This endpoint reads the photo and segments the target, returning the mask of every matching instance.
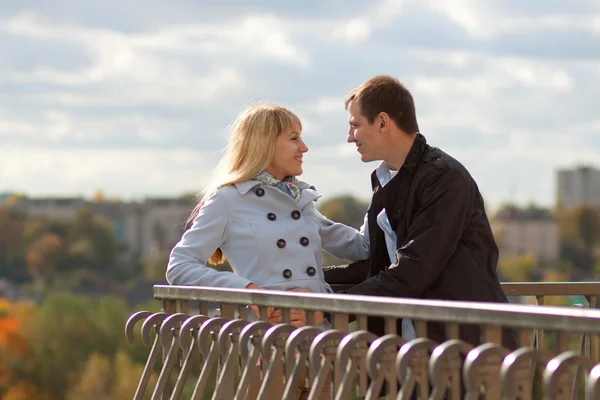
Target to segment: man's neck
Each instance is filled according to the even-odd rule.
[[[395,135],[391,141],[389,147],[390,151],[388,157],[384,160],[388,165],[391,170],[399,170],[404,163],[408,155],[417,136],[416,134],[408,135],[404,133],[400,133],[399,135]]]

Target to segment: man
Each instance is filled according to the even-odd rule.
[[[370,239],[371,248],[370,259],[345,266],[325,268],[325,280],[332,284],[354,284],[344,293],[411,298],[508,303],[496,273],[498,251],[484,207],[484,202],[476,183],[462,164],[441,150],[428,145],[424,136],[420,134],[412,95],[407,88],[396,79],[388,76],[375,76],[364,82],[349,93],[345,100],[350,125],[347,142],[355,144],[363,162],[382,160],[381,164],[371,175],[373,193],[364,228]],[[474,344],[480,343],[480,328],[473,326],[461,326],[460,337]],[[439,343],[446,340],[444,324],[428,323],[428,336]],[[382,318],[369,318],[369,330],[381,336],[384,332]],[[511,330],[505,330],[504,344],[513,348],[515,338]]]

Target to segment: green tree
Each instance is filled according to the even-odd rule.
[[[117,353],[114,360],[114,382],[112,388],[110,400],[133,399],[139,381],[143,371],[143,364],[133,362],[125,353]],[[144,395],[144,399],[149,399],[152,393],[151,389],[155,387],[158,376],[155,371],[151,376]],[[146,353],[148,353],[149,349],[146,349]],[[185,396],[181,398],[190,398]]]
[[[362,201],[350,195],[344,195],[342,196],[335,197],[325,202],[319,207],[319,211],[324,215],[333,221],[338,222],[357,228],[357,229],[361,227],[364,221],[364,217],[368,207],[368,203]]]
[[[69,386],[69,378],[85,367],[89,357],[95,353],[107,357],[113,357],[119,348],[124,348],[126,342],[123,333],[123,323],[129,315],[121,299],[110,297],[92,300],[66,294],[52,294],[46,298],[43,304],[39,309],[36,318],[25,328],[32,353],[23,362],[27,367],[27,375],[31,381],[35,382],[40,391],[59,399],[65,398],[65,391]]]
[[[87,208],[82,208],[77,213],[75,218],[69,226],[68,234],[69,252],[73,262],[77,263],[81,267],[87,267],[99,272],[112,272],[114,270],[119,248],[114,230],[109,221],[102,217],[95,215]]]
[[[330,219],[358,229],[363,225],[365,215],[368,208],[368,204],[359,200],[351,195],[345,195],[341,196],[335,197],[325,202],[319,207],[319,211],[325,216]],[[348,261],[336,258],[323,251],[322,253],[323,261],[323,265],[339,265],[347,263]]]
[[[144,277],[149,280],[165,280],[165,274],[170,254],[169,252],[162,252],[154,255],[147,258],[142,261]]]
[[[73,383],[66,396],[67,400],[91,399],[98,400],[109,400],[109,394],[113,385],[113,380],[112,363],[110,358],[97,354],[92,354],[86,364],[85,368],[77,378],[73,380]]]
[[[535,259],[533,255],[528,253],[522,255],[502,257],[498,264],[498,269],[502,277],[511,282],[524,282],[529,281],[535,269],[536,265]]]
[[[22,239],[25,226],[25,217],[7,206],[0,204],[0,276],[17,283],[21,283],[30,279],[25,266],[25,247]]]
[[[64,247],[65,247],[63,239],[58,235],[54,233],[46,233],[28,246],[26,258],[28,270],[35,282],[36,286],[36,292],[38,299],[41,297],[50,277],[56,270],[58,265],[64,260],[65,254]]]

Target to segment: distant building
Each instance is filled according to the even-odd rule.
[[[74,218],[78,209],[84,206],[87,202],[82,198],[37,198],[21,197],[15,207],[19,211],[23,212],[26,215],[33,217],[37,217],[46,216],[52,219],[63,221],[67,221]]]
[[[552,262],[558,260],[560,256],[560,244],[558,223],[548,210],[535,208],[522,209],[515,207],[507,207],[497,213],[492,222],[492,228],[500,249],[500,257],[519,255],[530,253],[540,262]]]
[[[558,205],[563,208],[569,208],[582,205],[591,205],[600,206],[600,170],[587,166],[582,166],[572,169],[562,169],[557,172],[557,197]]]
[[[141,205],[141,237],[140,241],[141,247],[141,255],[145,257],[171,250],[180,239],[185,229],[185,223],[194,208],[194,203],[192,198],[182,198],[146,199]]]
[[[18,211],[30,217],[40,217],[44,216],[54,220],[67,221],[74,219],[78,210],[83,207],[87,207],[95,214],[102,216],[111,223],[118,241],[124,248],[120,260],[125,262],[137,259],[138,257],[145,258],[160,253],[169,252],[181,237],[184,230],[184,225],[194,206],[194,200],[189,197],[154,199],[147,199],[141,202],[126,202],[111,200],[107,201],[101,200],[92,201],[81,198],[35,198],[21,197],[14,207]]]

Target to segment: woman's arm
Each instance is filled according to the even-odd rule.
[[[321,214],[315,208],[315,215],[319,222],[320,228],[319,232],[321,237],[322,246],[325,251],[338,258],[353,261],[363,260],[369,257],[370,253],[370,246],[366,218],[363,226],[360,231],[352,227],[339,223],[333,222]]]
[[[244,288],[253,282],[229,271],[218,271],[206,265],[207,261],[218,247],[224,243],[226,238],[228,214],[224,197],[222,191],[217,191],[206,199],[192,225],[183,235],[171,252],[165,277],[170,285],[186,285],[231,288]]]

